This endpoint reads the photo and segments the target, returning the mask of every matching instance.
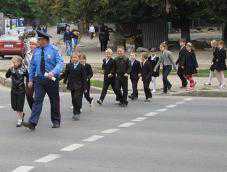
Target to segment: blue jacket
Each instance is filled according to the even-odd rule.
[[[44,48],[45,68],[46,72],[52,72],[57,79],[60,75],[63,69],[64,65],[64,61],[62,56],[60,55],[58,50],[57,47],[51,44],[49,44],[44,47]],[[32,81],[34,77],[40,76],[38,77],[43,77],[40,70],[41,58],[41,54],[42,50],[41,47],[39,47],[35,49],[31,62],[29,70],[29,81]]]

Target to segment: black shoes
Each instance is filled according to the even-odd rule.
[[[125,103],[121,102],[119,104],[120,107],[127,107],[128,103],[129,102],[123,102]]]
[[[80,119],[80,115],[78,114],[74,114],[76,115],[73,115],[72,119],[75,121],[79,121]]]
[[[98,101],[97,99],[97,103],[100,105],[102,105],[103,101],[99,99]]]
[[[31,129],[29,130],[34,131],[36,126],[33,124],[29,122],[22,122],[22,125],[26,128]]]
[[[56,123],[57,124],[53,124],[52,128],[60,128],[60,124]]]
[[[132,100],[137,100],[138,98],[138,97],[131,95],[127,96]]]

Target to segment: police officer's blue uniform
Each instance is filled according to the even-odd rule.
[[[44,98],[47,93],[48,95],[50,100],[51,106],[51,120],[53,124],[57,124],[60,125],[61,118],[60,111],[60,107],[59,86],[59,82],[58,80],[54,81],[49,79],[45,77],[43,72],[42,71],[41,66],[42,60],[41,56],[44,56],[45,66],[45,72],[49,73],[49,71],[53,73],[55,78],[59,78],[61,73],[63,69],[64,63],[62,56],[60,55],[58,50],[55,46],[51,44],[47,44],[46,46],[42,48],[40,47],[36,48],[34,52],[29,71],[29,80],[33,82],[35,91],[35,97],[34,104],[33,104],[31,117],[29,119],[29,123],[35,126],[37,125],[42,110],[43,102]]]

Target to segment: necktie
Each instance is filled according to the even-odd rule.
[[[45,61],[44,52],[44,48],[42,48],[41,57],[41,62],[40,66],[41,74],[43,74],[44,76],[45,72]]]

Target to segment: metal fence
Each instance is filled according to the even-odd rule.
[[[164,22],[160,21],[161,22],[145,23],[139,25],[141,26],[139,26],[142,32],[142,37],[143,47],[146,48],[150,49],[151,48],[158,48],[161,42],[168,41],[168,24]]]

